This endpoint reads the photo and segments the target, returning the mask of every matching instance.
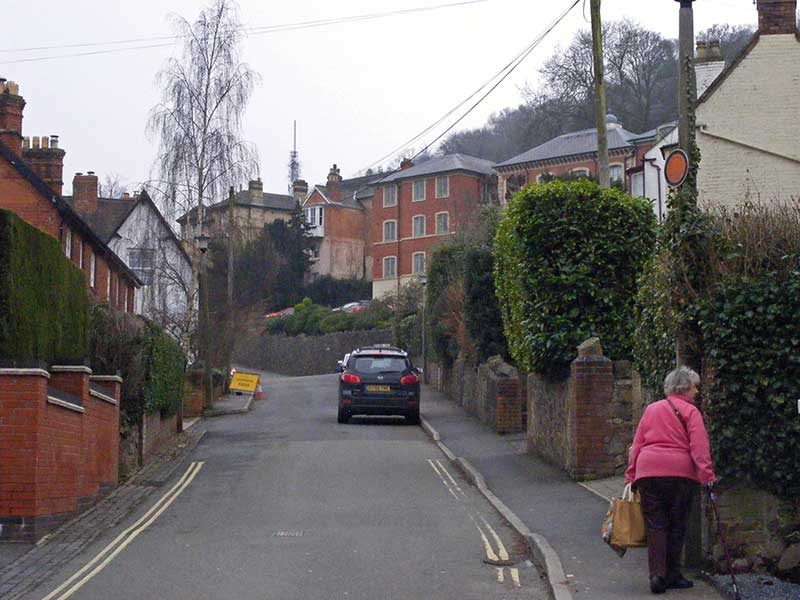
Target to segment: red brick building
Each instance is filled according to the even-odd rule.
[[[374,196],[371,220],[372,231],[373,297],[377,298],[397,289],[417,276],[425,274],[432,248],[451,239],[458,232],[477,222],[481,206],[497,201],[497,188],[492,162],[460,154],[453,154],[435,158],[417,165],[405,160],[400,170],[379,180]]]
[[[597,129],[587,129],[559,136],[495,166],[498,176],[499,195],[503,203],[507,202],[514,193],[526,185],[540,183],[549,176],[559,177],[570,176],[597,178],[599,170],[597,151]],[[636,134],[625,130],[613,115],[607,116],[610,173],[612,182],[618,182],[626,190],[630,189],[628,170],[639,165],[647,151],[651,148],[658,131]]]
[[[86,274],[88,286],[96,299],[128,312],[134,311],[135,290],[142,284],[137,277],[62,197],[64,150],[58,147],[58,136],[23,138],[22,131],[23,110],[26,104],[15,83],[0,79],[0,208],[11,210],[27,222],[59,240],[66,254]]]
[[[316,184],[302,203],[306,221],[311,227],[310,233],[315,243],[311,273],[312,277],[327,275],[337,279],[371,279],[373,274],[372,259],[373,228],[372,223],[373,204],[376,182],[385,177],[385,172],[351,179],[342,179],[340,169],[334,163],[327,177],[326,186]],[[303,191],[304,182],[295,182],[295,198]]]

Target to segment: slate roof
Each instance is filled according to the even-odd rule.
[[[0,156],[6,159],[44,198],[53,204],[59,213],[89,241],[100,251],[120,270],[138,287],[142,286],[142,281],[127,265],[121,258],[116,255],[101,237],[72,207],[63,196],[55,193],[24,160],[0,142]]]
[[[163,216],[161,212],[149,196],[143,189],[138,196],[127,198],[98,198],[98,207],[96,213],[78,213],[81,217],[103,241],[106,244],[110,243],[116,233],[139,204],[145,202],[150,204],[152,210],[159,218],[177,247],[179,252],[191,263],[191,259],[172,228]],[[64,195],[64,199],[73,207],[73,197]]]
[[[487,175],[493,174],[494,162],[458,153],[435,158],[403,170],[396,172],[381,180],[380,184],[411,178],[457,171],[463,171]]]
[[[280,211],[291,212],[297,209],[298,205],[294,197],[290,195],[270,193],[266,193],[262,192],[262,202],[255,201],[251,198],[249,190],[242,190],[234,195],[235,200],[234,202],[235,206],[239,206]],[[206,211],[215,212],[224,209],[228,207],[228,197],[222,201],[206,207]],[[198,209],[195,207],[177,219],[178,223],[183,224],[189,216],[194,214]]]
[[[591,128],[559,136],[525,152],[496,165],[499,168],[534,162],[594,153],[597,153],[597,128]],[[608,140],[609,150],[622,149],[632,147],[632,139],[641,138],[643,134],[635,134],[615,125],[608,128]]]
[[[350,208],[359,209],[363,209],[362,201],[372,198],[374,194],[377,183],[388,175],[385,173],[374,173],[374,174],[342,180],[340,184],[342,193],[340,205]],[[330,202],[327,186],[317,185],[313,187],[318,191]]]

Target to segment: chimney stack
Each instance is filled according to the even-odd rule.
[[[414,166],[412,159],[408,158],[404,158],[401,160],[400,167],[400,171],[405,170]]]
[[[796,13],[797,7],[797,0],[757,0],[757,7],[759,19],[759,34],[764,35],[797,34],[797,29]]]
[[[696,64],[700,64],[718,62],[723,62],[723,58],[719,40],[711,40],[706,42],[701,41],[697,42],[697,48],[695,62]]]
[[[72,206],[81,215],[93,214],[97,212],[98,204],[98,178],[93,171],[89,171],[85,176],[81,173],[76,173],[73,179],[73,197]]]
[[[15,82],[0,78],[0,142],[10,149],[17,156],[21,156],[22,136],[22,123],[25,101],[19,94],[19,87]]]
[[[331,202],[341,202],[342,196],[341,184],[342,178],[340,174],[340,169],[334,163],[327,177],[327,183],[326,188],[328,197]]]
[[[299,204],[303,204],[307,198],[308,194],[308,183],[301,179],[293,182],[292,187],[292,193],[296,202]]]
[[[251,203],[256,203],[260,204],[263,203],[263,185],[262,180],[259,178],[255,180],[250,180],[248,186],[248,192]]]
[[[22,156],[32,169],[56,194],[61,195],[63,190],[63,163],[65,151],[59,148],[59,139],[57,135],[49,136],[33,136],[32,141],[27,137],[23,138],[22,151]]]

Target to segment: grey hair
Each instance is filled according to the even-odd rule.
[[[699,375],[692,369],[685,366],[681,366],[668,374],[665,379],[664,384],[664,391],[665,395],[688,395],[691,390],[692,385],[699,385],[700,381]]]

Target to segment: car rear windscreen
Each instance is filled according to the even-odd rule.
[[[403,372],[406,368],[406,359],[398,357],[374,356],[361,356],[356,358],[352,368],[358,372],[367,374],[371,373],[390,372]]]

